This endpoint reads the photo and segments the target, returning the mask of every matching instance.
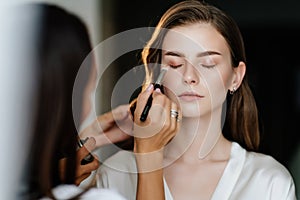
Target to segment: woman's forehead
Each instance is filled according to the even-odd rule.
[[[162,46],[162,51],[173,51],[184,54],[198,54],[202,52],[210,51],[214,51],[219,52],[222,54],[227,54],[229,51],[226,41],[223,37],[214,27],[207,23],[197,23],[181,26],[175,27],[169,30],[164,39]]]

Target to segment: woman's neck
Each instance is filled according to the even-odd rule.
[[[225,157],[229,154],[223,155],[223,147],[228,147],[229,141],[225,139],[222,133],[221,117],[220,112],[215,112],[199,117],[185,117],[182,119],[180,131],[177,133],[175,138],[169,144],[166,149],[166,154],[167,158],[173,159],[176,157],[190,162],[202,160],[213,160],[218,159],[221,157]]]

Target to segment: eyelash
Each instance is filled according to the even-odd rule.
[[[176,69],[182,66],[184,64],[176,65],[172,65],[170,64],[169,66],[174,69]]]
[[[217,65],[207,65],[199,64],[202,66],[209,69],[213,68]]]
[[[210,69],[215,67],[217,65],[206,65],[200,64],[202,67]],[[176,65],[172,65],[170,64],[169,66],[174,69],[176,69],[182,66],[184,64]]]

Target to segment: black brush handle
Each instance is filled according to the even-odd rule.
[[[153,98],[151,93],[151,95],[149,97],[145,106],[140,117],[140,121],[144,122],[145,121],[146,121],[148,114],[152,105]],[[160,89],[163,94],[163,89],[162,85],[158,84],[155,84],[154,86],[154,90],[158,88],[160,88]]]

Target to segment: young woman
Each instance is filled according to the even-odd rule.
[[[115,189],[129,199],[141,198],[135,191],[148,192],[149,197],[155,192],[157,199],[278,199],[296,199],[294,183],[290,174],[285,167],[271,157],[256,152],[259,147],[260,140],[257,108],[246,78],[246,60],[243,40],[238,27],[232,18],[214,6],[194,0],[181,2],[171,7],[161,18],[150,40],[142,52],[142,57],[146,70],[145,89],[137,99],[137,105],[145,105],[147,97],[152,93],[154,87],[148,84],[154,81],[156,64],[160,65],[167,70],[163,83],[166,96],[179,106],[171,105],[171,110],[166,110],[164,104],[157,99],[153,103],[147,120],[143,123],[139,119],[143,106],[138,106],[134,114],[134,132],[135,139],[134,154],[122,151],[106,161],[99,171],[100,175],[98,182],[98,187],[106,187]],[[158,131],[164,129],[165,124],[171,124],[175,131],[179,129],[174,138],[172,130],[161,135]]]

